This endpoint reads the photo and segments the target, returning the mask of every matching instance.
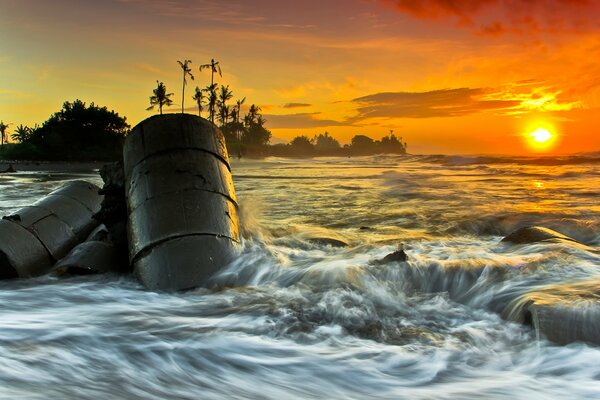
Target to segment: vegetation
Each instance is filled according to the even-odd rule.
[[[150,98],[150,107],[147,108],[147,110],[152,110],[156,106],[158,106],[160,115],[162,115],[163,106],[170,106],[173,102],[170,97],[174,94],[172,93],[167,93],[166,87],[163,82],[159,82],[157,79],[157,87],[153,90],[153,94]]]
[[[11,138],[20,142],[5,147],[0,155],[1,159],[54,160],[68,161],[117,160],[122,157],[122,146],[124,138],[130,127],[127,123],[125,118],[106,108],[97,106],[93,102],[88,105],[79,99],[72,102],[65,102],[61,110],[55,113],[46,121],[42,125],[31,128],[21,125],[17,127]]]
[[[205,97],[204,95],[204,91],[197,86],[196,85],[195,91],[195,95],[194,93],[193,99],[196,103],[198,108],[198,114],[201,118],[201,114],[203,110],[203,106]]]
[[[269,147],[266,153],[272,156],[295,157],[334,156],[355,156],[381,154],[406,154],[406,143],[402,143],[402,138],[397,138],[391,131],[389,136],[384,136],[381,140],[377,141],[365,135],[357,135],[353,137],[350,144],[342,146],[336,139],[331,136],[327,131],[322,134],[316,135],[311,139],[304,135],[298,136],[292,139],[289,144],[278,144]]]
[[[182,109],[182,113],[184,113],[185,88],[187,84],[187,77],[189,76],[191,80],[194,80],[194,76],[192,75],[191,70],[188,65],[191,64],[191,60],[184,60],[183,62],[178,60],[178,64],[179,64],[183,71],[183,76],[182,97],[182,103],[181,105]]]
[[[4,146],[5,142],[7,142],[7,128],[8,128],[10,124],[7,124],[2,121],[0,121],[0,145],[3,146]]]

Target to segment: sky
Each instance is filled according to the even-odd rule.
[[[408,152],[427,154],[563,154],[600,150],[600,0],[259,0],[0,0],[0,120],[16,125],[42,123],[65,102],[79,99],[115,110],[133,126],[154,113],[146,110],[157,80],[164,82],[175,103],[169,112],[180,111],[182,78],[177,60],[189,59],[195,79],[186,86],[185,108],[190,113],[198,112],[191,98],[195,86],[204,87],[210,83],[210,73],[197,68],[215,58],[224,72],[217,83],[231,86],[235,100],[246,96],[246,105],[259,104],[275,141],[287,141],[298,135],[313,136],[326,131],[346,144],[356,134],[365,134],[377,139],[392,131],[408,143]],[[546,129],[552,138],[542,145],[530,133]]]

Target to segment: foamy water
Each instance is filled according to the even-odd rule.
[[[147,292],[133,278],[113,275],[64,279],[45,277],[0,282],[0,398],[121,399],[312,399],[370,398],[381,399],[527,399],[600,398],[600,348],[580,342],[561,347],[536,337],[529,327],[505,321],[500,314],[519,296],[552,284],[599,279],[600,255],[585,248],[558,243],[511,246],[499,242],[502,236],[524,225],[543,225],[570,236],[597,250],[600,246],[600,163],[598,158],[526,159],[427,156],[423,157],[378,157],[305,160],[270,159],[264,161],[234,160],[232,169],[243,216],[244,250],[241,257],[212,279],[215,289],[172,294]],[[21,173],[0,176],[0,211],[3,215],[29,204],[66,180],[82,178],[100,182],[94,174]],[[375,262],[403,245],[409,262],[382,264]],[[319,244],[314,238],[338,239],[350,244],[342,248]]]

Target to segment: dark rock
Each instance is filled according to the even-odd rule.
[[[125,193],[123,163],[124,162],[120,161],[104,165],[100,170],[100,174],[104,182],[104,186],[100,191],[104,196],[100,211],[94,215],[94,218],[105,226],[110,235],[110,239],[114,246],[117,258],[122,265],[128,265],[128,243],[126,226],[127,222],[127,206]]]
[[[544,337],[551,341],[562,345],[580,341],[600,345],[600,284],[598,280],[570,284],[552,285],[537,291],[527,293],[516,299],[508,305],[502,314],[505,319],[529,325],[534,329],[538,338]]]
[[[349,244],[341,240],[332,238],[323,237],[319,237],[317,238],[309,238],[308,241],[314,244],[324,246],[339,247],[337,248],[347,247],[350,245]]]
[[[502,239],[502,242],[506,242],[516,244],[524,244],[540,242],[563,242],[567,241],[569,242],[578,243],[577,241],[556,231],[544,227],[533,226],[529,227],[523,227],[518,229]]]
[[[408,260],[408,257],[403,248],[403,245],[399,245],[401,246],[395,251],[387,255],[383,258],[378,260],[375,260],[373,263],[378,265],[385,264],[393,262],[404,262]]]

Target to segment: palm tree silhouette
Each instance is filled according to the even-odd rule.
[[[192,63],[192,61],[190,60],[184,60],[183,62],[178,60],[177,62],[178,62],[183,71],[183,77],[182,98],[182,113],[184,113],[185,88],[187,83],[186,77],[188,76],[193,80],[194,80],[194,76],[192,75],[191,70],[188,65]]]
[[[196,102],[198,107],[199,116],[201,116],[201,112],[203,111],[203,103],[205,98],[204,95],[204,89],[200,89],[197,85],[195,91],[193,98]]]
[[[0,146],[3,146],[6,141],[7,143],[7,134],[6,129],[12,124],[6,124],[2,121],[0,121]]]
[[[147,108],[147,110],[151,110],[158,105],[160,114],[162,115],[162,109],[164,105],[169,106],[174,102],[170,98],[174,93],[167,93],[165,83],[157,81],[157,87],[153,91],[154,95],[150,96],[150,107]]]
[[[237,109],[236,114],[236,123],[239,123],[239,118],[241,114],[241,107],[244,103],[246,99],[246,97],[237,100],[235,108]]]
[[[241,107],[244,103],[247,97],[237,100],[233,110],[232,111],[232,119],[235,119],[236,125],[235,123],[236,129],[236,136],[238,143],[238,158],[242,158],[241,141],[242,137],[243,127],[240,127],[240,123]]]
[[[209,117],[211,122],[214,123],[215,109],[218,99],[217,90],[217,84],[210,84],[205,90],[208,94],[207,96],[209,112]]]
[[[17,141],[21,143],[26,142],[31,136],[32,129],[28,127],[21,124],[15,128],[15,132],[11,135],[12,140]]]
[[[233,94],[228,85],[226,86],[221,85],[218,101],[217,103],[219,108],[219,118],[222,124],[222,125],[226,125],[229,114],[229,108],[225,103],[232,98]]]
[[[218,62],[213,59],[211,59],[211,63],[207,64],[200,65],[199,70],[202,71],[202,70],[210,68],[211,70],[211,85],[215,84],[214,83],[214,73],[218,73],[222,78],[222,72]]]

